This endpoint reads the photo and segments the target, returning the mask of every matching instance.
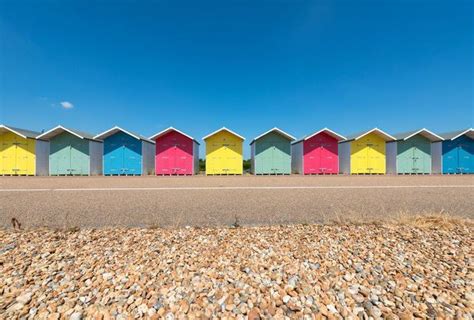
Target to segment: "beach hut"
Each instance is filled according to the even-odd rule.
[[[291,174],[291,141],[295,140],[295,138],[287,133],[275,127],[275,128],[269,130],[253,139],[250,144],[251,148],[251,172],[256,175],[265,174]]]
[[[440,136],[424,128],[422,129],[393,135],[397,141],[387,142],[386,146],[387,166],[387,173],[392,174],[430,174],[439,171],[439,166],[435,160],[441,157],[439,150],[433,143],[444,139]]]
[[[313,174],[339,174],[339,168],[338,142],[345,139],[343,136],[327,128],[324,128],[300,139],[292,143],[292,172],[295,173],[308,175]]]
[[[352,135],[339,143],[340,171],[346,174],[386,174],[386,142],[396,140],[394,137],[375,127],[374,129]]]
[[[50,145],[49,158],[49,175],[98,175],[102,174],[102,165],[103,145],[102,141],[94,139],[93,135],[76,130],[66,128],[62,126],[58,126],[38,136],[37,139],[41,139],[49,141]]]
[[[199,144],[194,138],[179,130],[172,127],[170,127],[150,137],[156,144],[155,153],[155,169],[156,175],[191,175],[199,173]]]
[[[474,174],[474,128],[469,128],[469,129],[441,134],[440,135],[445,140],[436,144],[441,148],[442,157],[441,158],[441,162],[442,173],[447,174]]]
[[[5,125],[0,125],[0,175],[48,175],[48,142],[41,140],[35,140],[41,134],[38,132],[17,128]]]
[[[103,141],[103,175],[148,175],[153,173],[154,142],[140,135],[123,129],[117,126],[95,136],[94,139]]]
[[[243,172],[243,150],[242,145],[245,138],[230,130],[224,127],[211,133],[203,138],[206,143],[206,175],[213,175],[242,174]]]

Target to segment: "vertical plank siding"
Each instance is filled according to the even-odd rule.
[[[36,153],[35,155],[36,139],[24,138],[12,132],[7,132],[0,135],[0,175],[35,175],[36,171]]]
[[[442,143],[442,167],[443,173],[448,174],[470,174],[474,173],[474,140],[467,136],[468,135],[464,135],[456,139],[444,141]]]
[[[239,137],[226,130],[221,130],[206,139],[206,175],[239,175],[243,174],[243,140]]]
[[[254,174],[291,174],[291,141],[276,132],[271,132],[256,140],[251,146],[256,149],[254,151],[253,170],[252,168]]]

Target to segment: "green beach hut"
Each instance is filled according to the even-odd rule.
[[[49,158],[49,175],[98,175],[102,174],[102,163],[103,145],[102,141],[95,139],[93,135],[76,130],[66,128],[62,126],[58,126],[36,137],[39,139],[48,140],[50,145]]]
[[[423,174],[440,173],[440,167],[441,149],[434,143],[444,140],[442,137],[432,132],[425,128],[417,130],[393,135],[397,141],[388,142],[386,146],[387,154],[387,173],[392,174]]]
[[[295,138],[287,133],[275,127],[253,139],[250,144],[251,148],[251,172],[256,175],[283,174],[291,174],[291,142],[295,140]]]

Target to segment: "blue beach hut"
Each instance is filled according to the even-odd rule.
[[[94,139],[103,140],[103,175],[148,175],[153,174],[154,164],[154,142],[142,136],[123,129],[116,126],[94,137]]]

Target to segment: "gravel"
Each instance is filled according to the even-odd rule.
[[[354,319],[399,319],[457,317],[471,320],[474,309],[474,234],[472,225],[443,228],[388,225],[306,225],[230,228],[133,229],[118,228],[69,230],[35,229],[20,231],[0,230],[0,248],[10,248],[0,252],[0,318],[80,319],[93,317],[97,319],[156,318],[174,319],[189,318],[218,318],[257,319],[261,318]]]

